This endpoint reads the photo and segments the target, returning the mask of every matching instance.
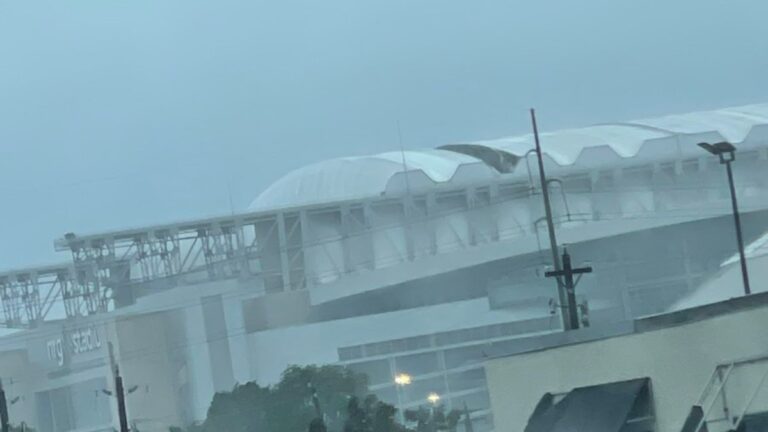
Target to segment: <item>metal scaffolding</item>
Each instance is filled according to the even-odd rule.
[[[67,234],[54,242],[55,250],[71,252],[71,264],[0,273],[1,326],[13,328],[31,327],[41,323],[58,303],[68,318],[95,314],[132,304],[138,297],[174,287],[221,280],[235,280],[261,287],[267,293],[304,289],[332,283],[353,274],[360,274],[486,245],[533,237],[545,243],[547,234],[537,222],[542,216],[540,189],[524,172],[481,184],[456,186],[449,184],[411,191],[403,196],[387,196],[257,212],[92,235]],[[553,171],[551,175],[560,187],[553,189],[553,218],[558,227],[588,226],[610,221],[653,220],[667,224],[727,214],[729,210],[717,167],[705,157],[646,161],[605,169]],[[742,156],[737,189],[750,192],[744,202],[746,211],[768,208],[768,148],[762,147]],[[714,210],[702,210],[702,202]]]

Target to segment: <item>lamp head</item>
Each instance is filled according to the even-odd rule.
[[[404,373],[400,373],[395,376],[395,383],[398,385],[403,386],[411,384],[412,380],[412,377],[408,374]]]
[[[728,153],[732,153],[737,149],[731,143],[725,141],[712,144],[703,142],[698,144],[701,148],[712,154],[717,156],[722,155]]]

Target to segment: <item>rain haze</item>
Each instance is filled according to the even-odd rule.
[[[765,1],[582,2],[334,1],[100,1],[4,1],[0,4],[0,192],[4,205],[2,268],[12,268],[60,261],[51,241],[67,232],[87,233],[243,211],[259,192],[288,171],[323,159],[398,150],[397,122],[402,129],[402,147],[412,149],[530,132],[526,109],[537,107],[543,131],[768,101],[768,30],[764,24],[768,6]]]
[[[768,2],[763,0],[725,1],[403,1],[115,0],[0,1],[0,363],[0,432],[768,432]]]

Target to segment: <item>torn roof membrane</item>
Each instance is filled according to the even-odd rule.
[[[323,161],[294,170],[272,184],[254,200],[248,209],[256,210],[366,198],[402,192],[408,188],[421,189],[440,184],[469,184],[493,179],[500,175],[528,175],[527,168],[519,169],[521,159],[527,157],[535,146],[532,134],[488,140],[445,145],[436,149],[396,151],[367,156],[345,157]],[[701,150],[695,145],[700,142],[730,141],[742,150],[768,142],[768,103],[746,106],[594,126],[542,133],[540,137],[545,164],[555,174],[562,170],[581,169],[603,169],[652,161],[701,157]]]

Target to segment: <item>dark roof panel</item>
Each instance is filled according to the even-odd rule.
[[[573,389],[558,403],[552,404],[553,397],[547,393],[538,404],[527,425],[525,432],[619,432],[625,424],[640,394],[650,381],[646,378]]]

